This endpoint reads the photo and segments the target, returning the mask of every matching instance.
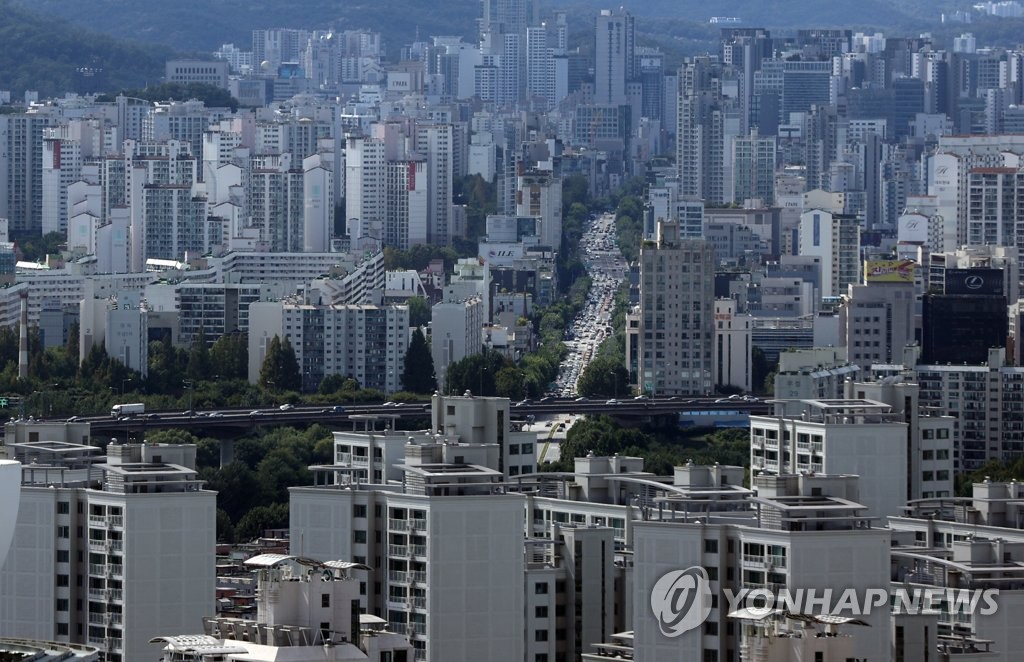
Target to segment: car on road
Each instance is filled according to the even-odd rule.
[[[605,405],[616,405],[621,404],[619,400],[613,398],[606,401]]]
[[[192,417],[196,415],[195,411],[193,410],[187,410],[183,412],[182,411],[182,416]]]
[[[151,420],[155,420],[160,418],[160,415],[156,413],[151,413],[146,416],[146,418]],[[71,418],[73,419],[69,419],[69,421],[74,420],[76,420],[76,417]]]
[[[293,405],[289,403],[286,403],[281,405],[277,408],[281,411],[289,411],[293,409],[294,409],[294,405]]]
[[[249,413],[249,417],[253,417],[257,416],[262,415],[263,412],[259,410],[254,410]]]
[[[581,403],[589,402],[589,399],[585,397],[579,397],[574,400],[574,402]]]

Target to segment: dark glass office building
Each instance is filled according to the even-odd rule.
[[[989,348],[1006,346],[1008,333],[1008,320],[1006,298],[1001,295],[939,294],[924,295],[922,330],[922,364],[982,364],[988,361]]]

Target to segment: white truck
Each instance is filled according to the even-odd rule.
[[[113,405],[110,414],[112,418],[119,418],[123,416],[133,416],[145,413],[145,407],[144,403],[128,403],[126,404],[119,404]]]

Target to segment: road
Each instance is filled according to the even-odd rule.
[[[107,416],[92,416],[74,417],[75,421],[90,423],[93,434],[135,433],[144,429],[174,428],[211,431],[239,429],[261,426],[307,424],[313,422],[338,426],[347,422],[357,429],[373,420],[384,421],[392,419],[430,416],[429,403],[406,403],[399,405],[373,404],[346,405],[343,411],[336,412],[322,406],[296,406],[285,411],[277,408],[260,409],[256,415],[248,408],[236,409],[222,408],[213,416],[188,415],[179,411],[148,412],[143,415],[118,419]],[[733,398],[670,398],[609,400],[599,399],[546,398],[542,401],[515,403],[510,412],[514,419],[527,420],[532,416],[542,421],[560,415],[609,414],[622,417],[641,417],[672,414],[689,410],[725,410],[763,414],[769,413],[770,404],[754,399]]]
[[[612,332],[611,323],[615,295],[621,283],[625,280],[628,268],[615,240],[614,215],[608,212],[587,223],[581,240],[582,260],[592,283],[586,305],[573,321],[565,341],[568,353],[560,366],[556,384],[557,393],[563,397],[576,396],[578,382],[584,368],[596,354],[601,342]]]

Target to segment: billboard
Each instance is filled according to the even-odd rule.
[[[864,262],[864,273],[865,283],[877,283],[881,282],[896,283],[914,283],[916,264],[913,260],[873,260]]]
[[[953,295],[1004,295],[1004,275],[1002,269],[990,268],[950,268],[945,270],[945,293]]]

